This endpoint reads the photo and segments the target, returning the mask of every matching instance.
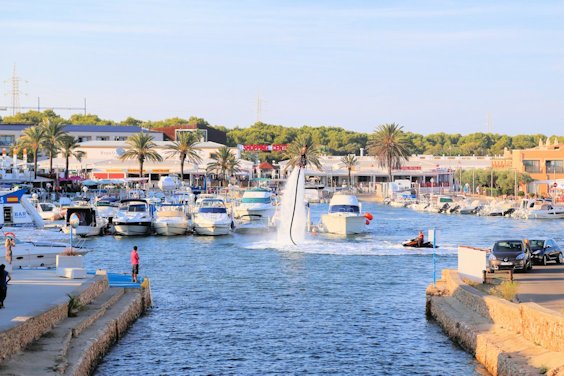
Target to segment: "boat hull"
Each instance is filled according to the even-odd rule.
[[[346,216],[326,214],[321,216],[321,221],[322,225],[326,232],[339,235],[347,235],[358,234],[364,232],[366,227],[366,218],[363,216]]]
[[[117,235],[132,236],[141,236],[150,234],[151,228],[151,222],[114,222],[114,228],[116,236]]]
[[[157,235],[167,236],[184,235],[188,230],[188,222],[182,223],[171,223],[164,222],[160,223],[153,223],[153,227]]]
[[[231,226],[222,224],[223,225],[194,224],[194,232],[199,235],[217,236],[224,235],[228,235],[231,230]]]

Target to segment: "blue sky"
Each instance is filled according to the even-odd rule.
[[[490,131],[510,134],[539,133],[564,135],[564,2],[424,1],[150,1],[146,0],[126,1],[0,1],[0,79],[9,79],[15,62],[19,76],[29,81],[22,85],[21,105],[36,106],[38,96],[45,106],[81,106],[83,96],[87,98],[89,112],[118,121],[130,116],[144,120],[197,116],[221,126],[248,126],[256,121],[257,95],[262,99],[261,121],[290,126],[313,125],[341,126],[352,130],[370,132],[380,123],[396,122],[417,133]],[[0,105],[11,105],[9,96],[0,96]],[[10,88],[2,81],[3,94]]]

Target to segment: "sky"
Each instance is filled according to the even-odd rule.
[[[247,127],[257,121],[257,97],[262,105],[258,120],[288,126],[339,126],[353,131],[372,132],[379,124],[396,122],[409,131],[425,134],[440,132],[454,133],[493,132],[512,135],[536,133],[564,135],[564,1],[338,1],[334,0],[271,1],[267,0],[203,1],[178,0],[50,1],[0,0],[0,86],[2,95],[10,91],[9,81],[15,64],[21,83],[21,106],[36,106],[38,96],[42,106],[81,107],[87,99],[87,111],[118,122],[129,116],[143,120],[198,116],[215,125]],[[11,96],[0,95],[0,106],[11,106]],[[73,112],[55,111],[67,118]],[[11,110],[0,112],[0,116],[11,115]]]

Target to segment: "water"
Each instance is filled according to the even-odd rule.
[[[473,358],[450,341],[436,324],[425,317],[425,288],[433,279],[432,249],[412,250],[401,247],[400,242],[432,227],[439,229],[438,270],[456,267],[456,245],[463,244],[488,247],[496,239],[507,237],[551,236],[562,244],[563,221],[525,221],[502,218],[429,214],[365,203],[363,208],[375,216],[368,233],[346,239],[324,235],[306,234],[305,240],[297,246],[278,247],[276,233],[267,238],[236,235],[221,237],[170,237],[120,238],[106,237],[88,240],[96,250],[86,256],[88,266],[107,268],[112,271],[129,271],[129,251],[134,244],[140,247],[141,274],[151,276],[155,307],[138,321],[104,359],[95,375],[116,375],[139,374],[157,375],[212,374],[262,375],[270,374],[435,375],[476,375],[486,373]],[[327,209],[327,205],[312,205],[312,216],[316,222]]]

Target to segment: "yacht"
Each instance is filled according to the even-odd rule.
[[[276,208],[272,191],[264,188],[255,188],[244,191],[240,202],[234,208],[234,217],[239,218],[245,216],[249,216],[265,218],[269,220],[274,216]]]
[[[64,218],[60,206],[54,203],[46,202],[36,203],[36,208],[39,214],[43,220],[51,221],[55,221]]]
[[[113,217],[117,214],[118,208],[117,203],[118,199],[111,197],[102,197],[96,200],[95,205],[98,215],[108,221],[108,223],[113,223]]]
[[[564,219],[564,206],[555,206],[549,201],[529,199],[522,200],[520,208],[513,213],[513,216],[520,218],[527,219]]]
[[[65,216],[65,225],[61,228],[65,234],[69,234],[72,228],[73,235],[77,235],[81,237],[96,236],[101,235],[108,224],[108,220],[100,216],[97,211],[96,208],[89,205],[85,205],[79,206],[68,207]],[[74,228],[70,223],[73,216],[78,219],[78,225]]]
[[[170,236],[173,235],[183,235],[188,231],[189,223],[188,219],[184,210],[184,206],[180,204],[175,204],[165,203],[158,206],[153,221],[153,228],[158,235]]]
[[[44,222],[36,208],[27,195],[25,195],[26,189],[19,189],[21,190],[7,191],[0,192],[0,227],[27,227],[44,228]]]
[[[231,231],[233,224],[232,218],[228,213],[223,199],[218,196],[200,195],[196,201],[195,210],[193,214],[192,223],[195,233],[202,235],[226,235]]]
[[[129,236],[136,235],[146,235],[150,234],[152,221],[151,208],[145,199],[125,199],[121,201],[115,217],[113,219],[113,225],[116,234]]]
[[[56,256],[60,254],[64,254],[70,250],[68,243],[60,242],[38,241],[22,241],[18,239],[15,239],[15,245],[13,249],[12,268],[33,267],[54,267],[56,264]],[[78,247],[72,247],[72,254],[79,255],[83,255],[90,251],[86,249]]]
[[[342,193],[335,193],[330,201],[328,214],[321,215],[321,220],[320,229],[326,232],[341,235],[357,234],[365,231],[366,226],[369,222],[368,218],[373,218],[370,214],[366,212],[366,216],[362,214],[359,202],[356,196],[352,194]]]

